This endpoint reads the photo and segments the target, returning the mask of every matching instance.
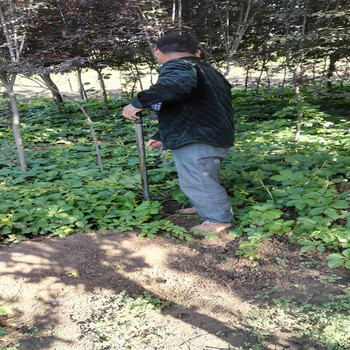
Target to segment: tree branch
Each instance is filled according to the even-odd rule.
[[[13,42],[12,42],[7,24],[5,19],[3,10],[1,4],[0,5],[0,18],[1,22],[4,32],[8,47],[11,59],[12,62],[16,62],[16,56],[14,52]]]

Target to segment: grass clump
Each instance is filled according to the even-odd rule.
[[[102,306],[94,312],[88,325],[84,326],[89,329],[83,329],[84,334],[89,333],[94,343],[94,349],[98,350],[107,349],[115,350],[142,349],[160,349],[162,344],[166,338],[166,330],[159,317],[160,311],[171,303],[147,292],[140,295],[129,295],[124,291],[118,294],[108,295],[99,295],[97,303]]]
[[[285,296],[273,299],[272,302],[265,303],[262,307],[248,314],[249,322],[252,327],[254,334],[257,335],[261,342],[266,341],[276,333],[281,332],[286,333],[291,336],[297,336],[306,339],[310,342],[318,346],[322,346],[326,349],[339,350],[345,350],[350,348],[350,291],[345,289],[342,295],[329,295],[329,301],[319,305],[314,304],[310,302],[311,296],[302,302],[298,302],[294,297],[287,297]]]

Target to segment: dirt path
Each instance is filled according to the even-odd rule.
[[[188,245],[166,238],[151,239],[138,237],[135,232],[121,233],[111,232],[107,234],[95,233],[77,234],[64,238],[43,238],[0,247],[0,305],[10,306],[14,314],[0,319],[2,325],[9,331],[9,335],[0,338],[0,348],[18,345],[10,349],[38,350],[54,350],[102,349],[91,336],[91,320],[102,317],[105,307],[98,297],[123,292],[141,295],[146,291],[162,299],[164,304],[168,300],[173,302],[156,315],[154,330],[158,338],[157,345],[144,344],[142,337],[134,350],[149,349],[263,349],[251,346],[259,341],[246,316],[253,311],[259,309],[267,295],[271,298],[283,289],[283,295],[302,299],[306,293],[313,293],[312,302],[319,303],[326,301],[329,294],[339,294],[350,280],[345,270],[338,270],[339,278],[335,279],[335,271],[325,268],[321,256],[301,255],[298,248],[283,240],[270,241],[263,249],[264,258],[258,264],[245,259],[240,259],[234,254],[239,244],[239,238],[226,246],[220,246],[210,241],[197,239],[194,244]],[[320,345],[283,331],[283,327],[269,338],[270,349],[322,349]],[[128,347],[114,345],[104,349],[128,349]],[[337,282],[327,284],[331,277]]]

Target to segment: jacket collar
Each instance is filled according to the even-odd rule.
[[[172,59],[168,61],[162,65],[161,65],[156,69],[158,73],[160,71],[158,70],[162,70],[160,69],[168,64],[168,63],[173,62],[177,60],[188,60],[196,62],[199,62],[200,60],[200,58],[195,56],[184,56],[186,57],[181,57],[173,59]]]

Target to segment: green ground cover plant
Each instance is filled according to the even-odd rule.
[[[104,170],[100,172],[86,119],[73,103],[66,102],[62,113],[50,100],[37,100],[21,105],[22,130],[29,171],[23,173],[15,166],[16,158],[9,114],[2,112],[0,116],[0,195],[0,240],[5,241],[20,241],[39,235],[57,235],[62,237],[77,232],[113,230],[124,231],[139,227],[142,236],[153,237],[160,234],[191,242],[191,235],[183,228],[175,225],[163,216],[162,202],[173,199],[186,205],[186,199],[179,189],[174,165],[169,152],[162,156],[156,151],[147,151],[151,201],[143,201],[139,182],[138,161],[133,125],[119,116],[126,99],[109,99],[112,115],[106,118],[101,100],[95,99],[81,102],[93,121],[100,144]],[[304,253],[314,249],[328,253],[329,267],[350,267],[350,243],[349,176],[350,170],[349,99],[347,95],[349,87],[343,86],[339,91],[303,90],[305,113],[299,141],[294,141],[295,127],[300,109],[295,103],[291,89],[278,89],[260,90],[258,95],[253,91],[233,90],[233,101],[237,117],[237,143],[225,162],[221,178],[230,195],[235,213],[235,226],[230,235],[246,237],[236,254],[252,259],[259,259],[261,243],[273,235],[286,236],[294,243],[299,243]],[[155,121],[145,117],[144,124],[145,139],[155,131]],[[5,106],[7,102],[3,98],[0,102]]]
[[[0,316],[6,316],[12,314],[11,308],[10,310],[9,308],[4,306],[0,306]],[[0,326],[0,336],[2,336],[8,334],[6,330],[4,330],[6,329]]]
[[[85,109],[93,112],[94,124],[99,137],[105,171],[101,173],[97,165],[87,123],[74,105],[67,103],[64,108],[66,114],[60,115],[54,105],[47,101],[38,101],[22,106],[23,121],[23,136],[27,151],[29,171],[24,174],[15,167],[8,167],[15,155],[2,154],[0,175],[2,175],[1,190],[3,200],[0,206],[0,231],[3,239],[12,241],[25,239],[39,234],[57,235],[62,237],[75,232],[116,229],[123,232],[137,226],[142,229],[141,235],[152,236],[160,230],[171,233],[185,240],[191,238],[185,230],[172,224],[167,220],[160,220],[161,205],[159,201],[150,201],[142,202],[139,189],[138,160],[132,124],[124,122],[121,117],[104,117],[101,101],[92,100],[86,103]],[[170,180],[173,166],[163,165],[154,177],[155,182],[166,173]],[[5,140],[11,139],[10,122],[4,117],[1,137]],[[156,166],[158,160],[153,156],[148,156],[150,170],[150,182],[152,182],[152,167]],[[118,105],[126,102],[119,100],[110,104],[117,103],[114,113],[120,113],[121,109]],[[145,131],[152,128],[150,121]]]

